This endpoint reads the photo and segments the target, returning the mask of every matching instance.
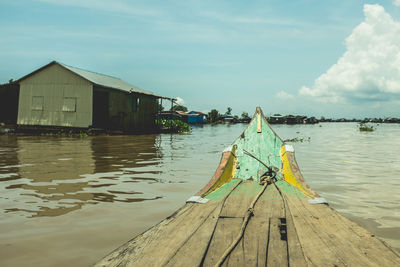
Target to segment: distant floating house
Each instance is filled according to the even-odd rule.
[[[243,116],[243,114],[241,118],[240,117],[240,122],[245,123],[249,123],[251,121],[251,117],[250,117],[247,115]]]
[[[167,120],[180,120],[183,122],[191,124],[200,124],[205,122],[205,116],[207,115],[201,112],[193,111],[188,112],[180,111],[164,111],[160,113],[161,118]]]
[[[158,98],[170,99],[139,88],[118,78],[113,77],[73,67],[54,61],[17,80],[20,86],[17,124],[22,127],[31,126],[48,126],[82,128],[90,127],[103,129],[120,130],[130,132],[142,132],[151,131],[156,128],[156,117],[158,110]]]
[[[296,116],[291,115],[287,115],[286,118],[286,124],[295,124],[297,123],[297,119]]]
[[[278,124],[285,123],[286,119],[286,117],[281,115],[282,114],[274,114],[274,115],[269,117],[268,122],[272,124]]]
[[[221,120],[226,123],[235,123],[239,121],[238,118],[231,115],[225,115],[227,114],[223,115],[220,117],[220,121]]]
[[[184,119],[182,115],[179,112],[175,111],[163,111],[159,113],[160,118],[166,120],[179,120],[184,121]]]
[[[304,123],[309,124],[314,124],[318,123],[318,120],[314,117],[309,117],[311,118],[306,118],[304,119]]]
[[[188,113],[188,123],[191,124],[201,124],[205,122],[206,118],[206,114],[205,114],[201,112],[195,111],[191,111],[189,112]]]

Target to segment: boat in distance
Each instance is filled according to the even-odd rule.
[[[329,206],[326,201],[310,188],[303,178],[295,159],[293,146],[286,144],[270,127],[260,108],[257,108],[252,120],[242,134],[235,140],[233,144],[223,151],[220,163],[214,175],[207,185],[194,196],[188,199],[184,206],[156,225],[135,237],[103,258],[96,266],[400,266],[400,256],[398,252],[366,230],[338,213]]]

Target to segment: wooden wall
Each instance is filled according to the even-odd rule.
[[[134,93],[129,93],[108,88],[94,86],[94,95],[99,94],[98,91],[108,95],[108,107],[104,107],[104,104],[101,104],[95,101],[93,104],[93,112],[94,116],[99,113],[104,116],[107,114],[108,118],[94,118],[94,121],[102,121],[103,126],[115,130],[121,130],[131,132],[150,132],[156,128],[155,121],[157,110],[157,99],[154,97],[146,95]],[[108,112],[100,111],[103,108],[108,108]],[[98,126],[102,125],[94,125],[94,127]]]
[[[61,126],[74,127],[89,127],[92,123],[92,83],[56,64],[54,64],[20,81],[20,91],[17,123],[21,125]]]
[[[16,124],[17,120],[18,108],[19,88],[19,84],[15,83],[8,83],[10,84],[6,84],[0,85],[0,123],[12,124]]]

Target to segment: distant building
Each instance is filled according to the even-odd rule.
[[[302,115],[299,115],[295,116],[296,125],[297,124],[301,124],[306,123],[307,117],[308,116]]]
[[[17,125],[22,126],[49,126],[83,128],[93,127],[97,128],[119,130],[137,132],[150,131],[156,128],[156,119],[159,98],[165,98],[141,89],[120,79],[113,77],[69,66],[54,61],[17,80],[20,86]]]
[[[268,122],[272,124],[278,124],[285,123],[286,119],[286,117],[279,114],[275,114],[272,116],[270,116]]]
[[[201,124],[205,122],[206,118],[206,114],[205,114],[201,112],[195,111],[191,111],[189,112],[188,113],[188,123],[191,124]]]
[[[242,116],[239,121],[243,123],[249,123],[251,121],[251,117],[247,116]]]
[[[168,120],[179,120],[184,121],[183,116],[177,111],[163,111],[159,114],[161,118],[161,119]]]
[[[180,120],[186,123],[193,124],[200,124],[205,122],[205,118],[206,114],[200,112],[194,111],[187,112],[181,111],[164,111],[160,113],[161,118],[167,120]]]
[[[400,121],[400,119],[398,118],[387,118],[383,121],[389,123],[399,123]]]
[[[304,119],[304,123],[309,124],[314,124],[318,123],[318,120],[314,117],[309,117],[311,118],[306,118]]]
[[[233,123],[237,121],[235,119],[234,116],[230,115],[225,115],[227,114],[223,115],[219,118],[224,122],[227,123]]]

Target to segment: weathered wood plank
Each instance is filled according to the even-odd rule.
[[[270,205],[271,213],[270,217],[268,221],[268,239],[266,257],[266,266],[288,266],[287,239],[287,234],[285,212],[285,206],[282,198],[280,194],[275,185],[270,185],[273,192],[274,199],[269,201]]]
[[[285,198],[286,209],[286,213],[287,235],[288,248],[289,260],[289,266],[296,266],[301,267],[310,265],[306,260],[306,259],[303,252],[302,247],[297,234],[293,220],[292,216],[288,207],[287,201]]]
[[[264,206],[265,209],[260,208],[262,202],[266,200],[259,199],[260,203],[256,204],[254,215],[250,220],[247,226],[242,240],[241,241],[240,246],[236,247],[232,252],[229,258],[230,267],[235,262],[239,259],[243,259],[242,264],[246,266],[265,266],[268,236],[268,219],[270,210],[268,206]]]
[[[230,256],[227,259],[227,266],[235,266],[241,260],[242,265],[251,266],[265,265],[266,253],[267,249],[268,237],[268,220],[270,216],[272,204],[264,205],[270,200],[263,199],[259,199],[256,204],[254,208],[254,215],[250,219],[248,223],[242,239],[240,243],[232,252]]]
[[[284,218],[277,218],[276,216],[272,216],[269,220],[269,230],[267,254],[267,266],[288,266],[287,242],[287,237],[282,235],[281,231],[281,227],[286,227],[286,222],[283,222]],[[284,230],[286,233],[286,229]]]
[[[219,218],[215,231],[208,250],[203,263],[203,266],[214,266],[219,260],[225,251],[231,244],[239,232],[244,218],[233,217],[235,218]],[[225,264],[229,262],[229,257],[225,260]],[[239,246],[242,244],[240,243],[237,245]]]
[[[268,259],[268,265],[288,265],[288,258],[287,254],[288,248],[287,242],[286,221],[283,201],[277,189],[271,184],[263,195],[257,202],[254,208],[254,215],[250,220],[247,226],[242,239],[227,258],[223,266],[265,266]],[[242,225],[241,217],[245,212],[256,194],[261,190],[261,186],[254,182],[250,183],[242,183],[227,200],[221,212],[225,216],[219,219],[215,234],[204,263],[206,266],[215,264],[226,249],[240,232]],[[250,196],[248,192],[253,192]],[[229,227],[225,226],[229,223]]]
[[[247,226],[242,240],[227,259],[227,266],[238,266],[239,260],[242,266],[265,266],[267,257],[268,246],[270,237],[269,235],[270,231],[269,224],[270,218],[275,216],[276,220],[280,215],[275,212],[281,213],[282,209],[282,202],[276,189],[270,184],[256,203],[254,210],[254,214],[251,218]],[[276,246],[274,244],[270,250],[274,250]],[[278,234],[279,230],[275,229]]]
[[[225,202],[223,208],[221,212],[220,217],[244,217],[247,211],[247,210],[253,199],[262,188],[257,182],[251,181],[243,181],[231,194]]]
[[[152,266],[159,266],[165,264],[188,239],[204,222],[209,216],[222,203],[210,201],[206,204],[189,203],[176,214],[170,218],[164,220],[154,227],[130,241],[109,255],[97,264],[99,266],[113,265]]]
[[[254,197],[262,187],[257,182],[251,181],[243,181],[227,198],[224,203],[222,208],[216,228],[203,262],[204,266],[214,266],[219,260],[227,248],[229,247],[240,232],[245,214],[247,211],[250,204]],[[231,260],[229,255],[225,261],[223,266],[232,264],[236,265],[239,263],[243,263],[243,255],[241,254]],[[235,249],[243,249],[243,241],[240,241]]]
[[[287,198],[288,208],[292,217],[302,248],[304,255],[309,263],[317,265],[334,265],[343,266],[347,265],[354,266],[400,266],[400,257],[382,242],[367,231],[339,214],[328,206],[319,204],[315,205],[309,204],[306,199]]]
[[[165,266],[200,266],[202,260],[205,253],[207,249],[208,244],[210,240],[217,222],[219,214],[221,210],[219,207],[214,210],[199,228],[188,238],[187,242],[182,245],[176,252],[165,264]]]

